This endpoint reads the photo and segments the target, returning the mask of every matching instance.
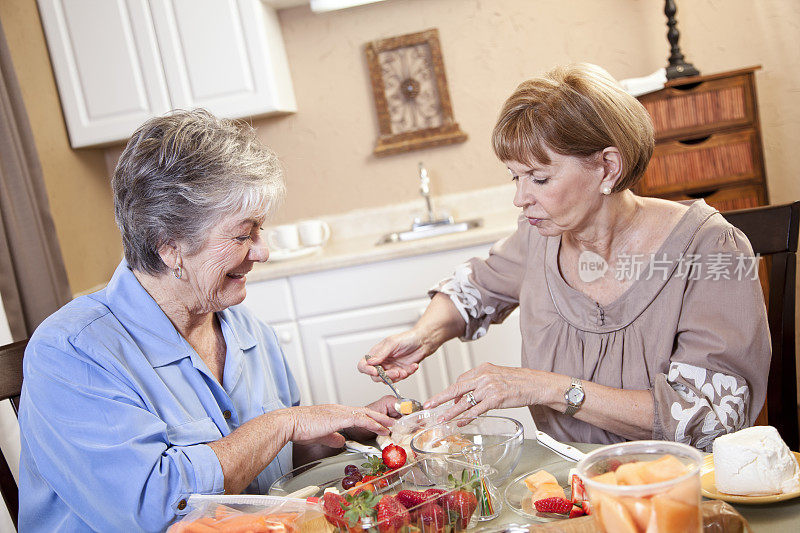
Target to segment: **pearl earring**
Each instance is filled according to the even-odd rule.
[[[612,190],[610,186],[607,186],[603,187],[601,192],[605,195],[610,195],[612,191]]]

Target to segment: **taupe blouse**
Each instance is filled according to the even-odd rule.
[[[522,341],[522,366],[572,376],[611,387],[635,390],[651,390],[655,405],[653,438],[678,441],[709,451],[714,437],[752,425],[764,403],[771,352],[765,305],[757,275],[757,262],[747,237],[702,200],[694,201],[658,251],[651,256],[618,258],[616,276],[635,276],[630,288],[614,302],[603,306],[566,284],[557,266],[561,237],[544,237],[521,216],[516,232],[492,246],[488,259],[471,259],[430,292],[447,293],[467,323],[464,341],[480,338],[492,323],[500,323],[519,306]],[[598,443],[621,442],[625,438],[543,406],[529,407],[538,428],[561,440]]]

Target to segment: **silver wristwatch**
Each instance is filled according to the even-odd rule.
[[[572,416],[580,409],[585,399],[585,393],[580,380],[576,378],[572,378],[570,387],[566,390],[564,395],[567,405],[564,414]]]

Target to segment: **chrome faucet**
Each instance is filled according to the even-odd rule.
[[[420,192],[424,199],[426,204],[427,214],[427,220],[415,219],[412,228],[415,229],[420,227],[444,224],[453,224],[453,217],[448,217],[437,219],[435,214],[430,196],[430,179],[422,161],[418,165],[420,184]]]

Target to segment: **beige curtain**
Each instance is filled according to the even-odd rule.
[[[14,341],[28,338],[42,320],[72,298],[50,211],[40,165],[33,138],[3,30],[0,24],[0,292]]]

